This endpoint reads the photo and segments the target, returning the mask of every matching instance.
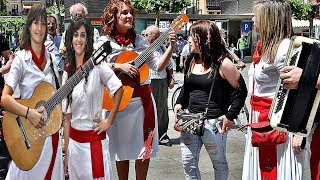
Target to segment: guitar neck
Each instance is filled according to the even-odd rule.
[[[55,107],[65,98],[67,97],[67,96],[80,81],[93,69],[94,65],[94,64],[91,57],[85,64],[81,66],[80,70],[76,72],[73,76],[68,79],[64,85],[59,88],[53,96],[49,99],[45,105],[45,106],[48,113],[49,115]]]
[[[173,30],[171,28],[169,29],[160,35],[160,37],[155,40],[149,47],[148,49],[143,52],[135,59],[134,63],[137,68],[141,67],[145,62],[154,52],[159,46],[163,44],[168,37],[169,33]]]

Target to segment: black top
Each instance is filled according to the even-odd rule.
[[[236,118],[244,104],[247,94],[247,88],[241,75],[240,82],[241,86],[237,89],[234,89],[229,82],[225,79],[221,77],[220,73],[217,73],[213,90],[209,105],[209,108],[207,116],[209,118],[217,118],[222,115],[226,115],[229,120],[232,120]],[[196,113],[204,112],[209,95],[214,76],[212,74],[209,78],[210,73],[200,75],[192,74],[192,72],[189,76],[185,76],[184,84],[178,98],[176,103],[182,105],[182,109],[188,108],[189,112]]]
[[[9,46],[9,42],[8,41],[4,36],[3,34],[0,34],[0,53],[7,50],[10,50]]]

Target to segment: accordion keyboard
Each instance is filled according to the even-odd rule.
[[[317,93],[317,90],[312,90],[316,88],[314,88],[309,91],[304,91],[312,95],[307,95],[305,101],[313,101],[308,104],[301,103],[303,107],[300,113],[299,104],[299,100],[301,101],[303,93],[297,92],[300,90],[291,90],[285,89],[284,85],[281,79],[279,79],[278,82],[277,90],[274,97],[269,114],[270,123],[273,128],[278,129],[283,131],[292,132],[303,136],[307,136],[311,129],[313,122],[314,117],[319,103],[320,93]],[[306,65],[312,59],[312,55],[311,50],[314,54],[319,51],[316,47],[315,49],[313,44],[320,43],[319,41],[312,39],[299,36],[293,37],[288,51],[286,57],[284,64],[286,66],[297,66],[303,69],[308,66],[310,70],[310,64]],[[300,120],[296,120],[298,115]],[[299,86],[302,84],[299,82]]]

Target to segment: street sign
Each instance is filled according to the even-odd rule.
[[[246,32],[247,33],[251,31],[252,31],[252,22],[242,22],[242,32]]]

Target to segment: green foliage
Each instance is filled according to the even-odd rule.
[[[7,14],[6,8],[7,4],[7,1],[5,0],[0,0],[0,16],[3,16]]]
[[[289,3],[291,7],[292,13],[295,18],[295,19],[300,20],[309,20],[313,18],[314,14],[313,9],[312,11],[312,6],[310,2],[305,3],[299,0],[288,0]]]
[[[47,14],[55,14],[55,9],[58,7],[55,5],[53,6],[51,6],[46,9]],[[60,5],[60,13],[64,13],[65,11],[65,6],[64,5]]]
[[[25,24],[26,19],[24,18],[26,17],[3,17],[5,18],[0,18],[0,31],[3,32],[6,30],[8,32],[16,33],[17,32],[20,30],[22,30],[22,28]]]
[[[188,6],[190,5],[190,0],[131,0],[131,1],[136,9],[141,13],[154,13],[159,14],[160,12],[175,13],[176,13],[182,10]]]

